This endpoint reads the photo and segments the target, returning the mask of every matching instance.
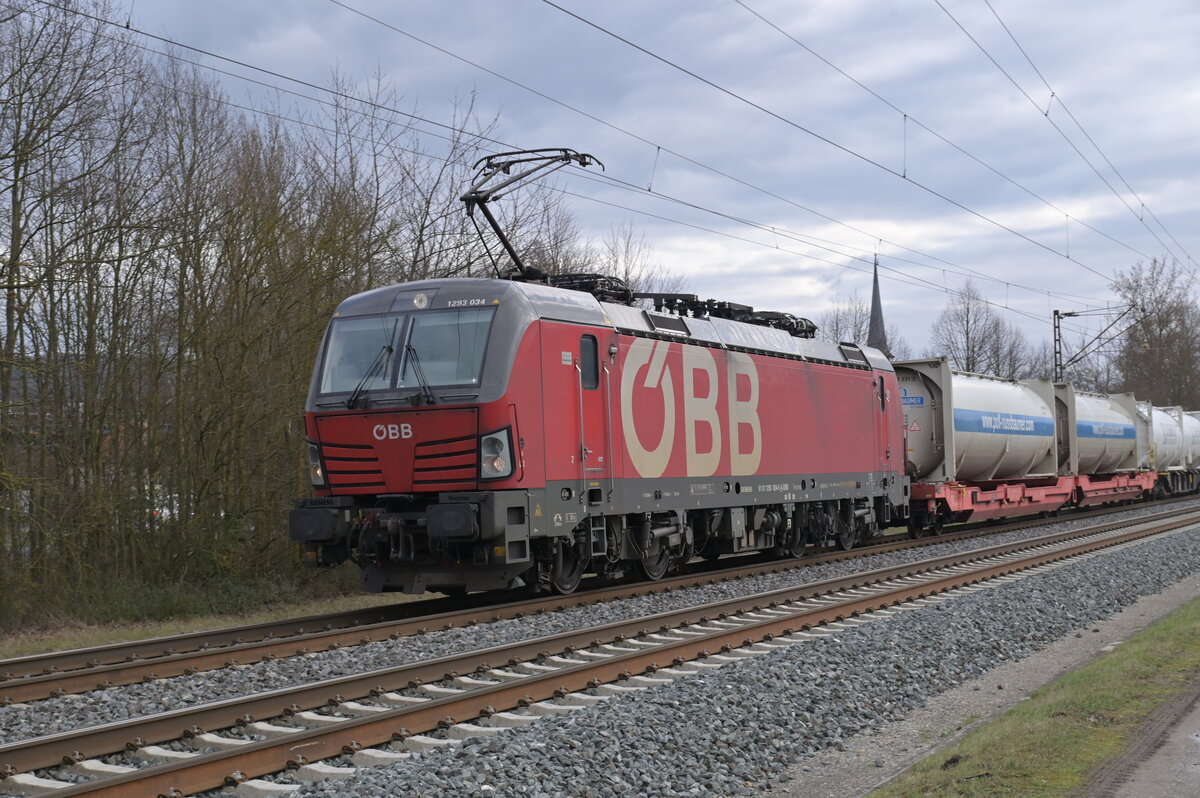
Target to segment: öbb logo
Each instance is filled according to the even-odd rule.
[[[413,432],[411,424],[405,423],[400,424],[383,424],[375,425],[372,431],[373,435],[377,440],[396,439],[408,439],[413,437]]]
[[[759,415],[759,377],[756,365],[748,354],[710,349],[671,342],[637,339],[631,345],[624,361],[620,390],[621,418],[625,445],[632,463],[642,477],[657,478],[664,473],[675,450],[678,417],[675,387],[680,376],[682,385],[683,434],[687,477],[704,477],[714,475],[722,462],[724,444],[728,444],[728,463],[730,475],[756,474],[762,457],[762,436]],[[635,407],[651,409],[654,399],[644,391],[656,392],[661,396],[662,428],[643,422],[640,432],[635,420]]]

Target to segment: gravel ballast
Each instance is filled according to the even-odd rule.
[[[1096,520],[1068,520],[1052,525],[855,559],[657,595],[638,597],[591,606],[374,643],[139,684],[118,687],[0,708],[0,745],[89,726],[341,676],[403,664],[686,607],[702,603],[820,581],[869,570],[977,549],[1096,524]],[[1113,521],[1161,512],[1161,508],[1144,507],[1112,514]],[[1180,506],[1200,505],[1200,500]]]
[[[853,572],[1055,532],[1095,522],[1067,520],[1050,527],[992,536],[984,541],[962,541],[789,572],[660,595],[619,601],[609,604],[423,635],[316,654],[112,689],[0,709],[0,743],[183,707],[198,703],[389,666],[547,634],[713,600],[831,578]],[[804,682],[815,696],[828,688],[854,691],[853,679],[827,685],[823,673],[837,673],[845,668],[816,666],[799,674],[792,665],[770,666],[776,680]],[[865,703],[868,708],[858,725],[890,719],[896,707],[910,707],[917,696],[901,692],[898,696],[882,695]],[[977,658],[961,659],[958,654],[939,662],[950,678],[978,672]],[[1174,568],[1189,569],[1196,557],[1167,557]],[[829,737],[816,736],[803,746],[814,751],[829,743]],[[730,763],[730,772],[750,768],[749,757]],[[1073,596],[1068,592],[1058,599],[1051,593],[1047,601],[1072,603]],[[1148,508],[1121,514],[1131,516],[1160,511]],[[825,716],[819,707],[804,724]],[[823,640],[820,650],[845,644]],[[725,682],[727,668],[722,668],[719,682]],[[842,726],[842,735],[858,726]],[[754,738],[754,731],[746,730],[742,737]],[[609,703],[618,708],[624,698]],[[633,789],[641,783],[623,782]],[[761,695],[757,687],[747,695]],[[737,694],[739,703],[750,700]]]
[[[833,637],[794,646],[642,692],[614,698],[594,709],[549,718],[498,737],[468,741],[456,750],[422,754],[396,767],[361,770],[351,779],[304,789],[305,796],[432,795],[629,796],[752,795],[777,783],[786,769],[821,751],[844,749],[852,736],[902,718],[934,694],[977,677],[996,666],[1022,657],[1112,615],[1142,596],[1157,593],[1200,570],[1200,530],[1196,529],[1124,548],[842,632]]]

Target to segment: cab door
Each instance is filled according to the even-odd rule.
[[[588,507],[606,503],[611,490],[613,473],[610,460],[612,446],[611,429],[612,390],[608,354],[613,335],[600,329],[579,335],[575,360],[578,406],[578,445],[580,472],[580,493]]]

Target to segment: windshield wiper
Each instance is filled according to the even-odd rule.
[[[413,364],[415,373],[419,382],[426,400],[426,404],[431,405],[437,404],[433,391],[426,379],[416,350],[411,343],[407,343],[405,348],[407,353]]]
[[[358,400],[365,392],[367,384],[372,380],[381,367],[385,365],[394,351],[393,344],[398,323],[398,319],[393,325],[393,330],[388,340],[377,354],[375,359],[358,383],[345,403],[346,409],[354,409]]]

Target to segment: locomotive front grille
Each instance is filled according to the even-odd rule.
[[[414,454],[413,487],[449,489],[473,486],[477,480],[478,466],[478,442],[475,435],[465,437],[420,443],[415,448]]]
[[[368,445],[352,444],[322,443],[321,448],[330,488],[382,488],[385,484],[382,468],[373,447]]]

